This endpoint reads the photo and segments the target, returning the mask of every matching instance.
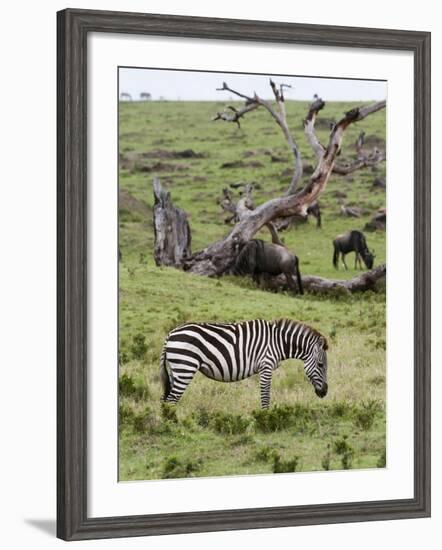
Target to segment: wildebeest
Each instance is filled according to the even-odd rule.
[[[355,270],[357,267],[357,262],[362,270],[362,259],[369,270],[373,267],[374,259],[374,253],[369,250],[366,241],[366,239],[363,233],[357,230],[352,230],[335,238],[333,242],[334,249],[333,260],[333,264],[336,269],[338,269],[339,254],[341,254],[342,261],[346,270],[348,269],[345,260],[345,255],[350,252],[355,251]]]
[[[299,269],[299,261],[296,255],[292,253],[282,245],[272,243],[268,243],[260,239],[253,239],[245,243],[236,257],[232,271],[233,275],[243,275],[248,274],[252,275],[254,281],[258,283],[260,279],[260,275],[277,275],[284,274],[286,278],[289,288],[296,291],[296,285],[293,278],[296,275],[298,289],[300,294],[303,294],[303,290],[301,277]]]
[[[307,209],[307,215],[311,215],[316,218],[316,222],[317,222],[316,226],[317,228],[321,228],[321,212],[319,204],[316,200]]]

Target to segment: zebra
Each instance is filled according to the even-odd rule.
[[[198,370],[215,381],[230,382],[242,380],[256,374],[260,377],[261,408],[268,409],[270,404],[270,388],[273,371],[278,368],[280,361],[291,358],[304,360],[304,371],[314,388],[316,395],[322,399],[328,392],[327,375],[327,352],[328,346],[326,338],[313,328],[301,322],[285,319],[270,321],[258,319],[236,323],[187,323],[173,329],[166,337],[160,358],[160,377],[164,392],[161,400],[172,403],[177,403]]]

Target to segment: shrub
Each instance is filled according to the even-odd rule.
[[[206,409],[202,408],[201,409],[197,409],[192,415],[193,418],[198,425],[202,427],[206,428],[209,426],[210,420],[210,415],[209,413]]]
[[[124,374],[120,376],[119,381],[119,390],[120,396],[132,396],[136,389],[133,380],[129,375],[125,374]]]
[[[263,432],[273,432],[289,428],[293,421],[295,410],[293,406],[287,405],[280,405],[267,410],[257,410],[252,413],[255,420],[256,428]]]
[[[133,409],[129,406],[125,404],[120,404],[119,409],[119,420],[120,426],[125,425],[132,425],[134,417],[134,413]]]
[[[381,452],[379,458],[377,462],[377,467],[380,468],[385,468],[386,466],[386,449],[384,448]]]
[[[178,419],[177,415],[176,406],[173,404],[162,402],[161,405],[161,415],[164,421],[169,421],[176,424],[178,423]]]
[[[343,418],[347,416],[351,413],[351,407],[347,402],[343,401],[337,401],[333,403],[332,403],[329,408],[329,412],[330,416],[334,417]]]
[[[165,460],[163,467],[162,476],[163,479],[168,479],[190,477],[201,468],[201,460],[195,461],[182,460],[175,456],[173,456]]]
[[[368,402],[362,403],[360,407],[355,409],[354,414],[354,419],[356,426],[357,426],[364,430],[369,430],[373,425],[376,417],[382,407],[378,401],[374,400],[369,400]]]
[[[210,426],[218,433],[227,435],[240,434],[245,432],[250,424],[250,420],[242,416],[229,413],[223,413],[217,412],[210,421]]]
[[[140,433],[145,433],[153,422],[152,421],[153,419],[150,410],[147,410],[143,412],[135,415],[134,416],[132,425],[135,432]]]
[[[273,460],[277,453],[276,449],[270,446],[266,445],[265,445],[255,453],[255,459],[259,461],[266,462],[270,460]]]
[[[273,461],[273,473],[284,473],[295,472],[297,468],[299,460],[298,456],[293,457],[291,460],[285,461],[282,460],[279,454],[275,453]]]
[[[130,349],[133,359],[143,360],[148,349],[145,340],[145,336],[141,334],[134,335]]]
[[[147,387],[141,387],[136,385],[131,377],[123,372],[119,379],[119,390],[120,396],[131,397],[137,400],[147,399],[149,395],[149,391]]]
[[[119,356],[118,361],[120,365],[127,363],[130,359],[129,355],[127,351],[120,348],[119,352]]]
[[[351,467],[354,454],[354,450],[352,446],[348,443],[346,434],[340,439],[336,440],[334,443],[334,450],[337,454],[341,456],[341,461],[343,469],[350,469]]]
[[[328,444],[327,447],[327,451],[324,455],[322,459],[321,463],[323,470],[327,471],[330,470],[331,459],[330,444]]]

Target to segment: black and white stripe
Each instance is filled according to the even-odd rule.
[[[282,360],[294,358],[304,361],[305,373],[313,385],[318,396],[323,398],[327,392],[327,343],[325,338],[314,329],[302,323],[285,319],[276,321],[256,320],[234,323],[187,323],[172,330],[167,337],[161,355],[161,378],[164,390],[163,401],[177,403],[197,371],[214,380],[225,382],[239,381],[255,374],[260,375],[261,403],[262,408],[268,408],[270,403],[270,389],[272,374]]]

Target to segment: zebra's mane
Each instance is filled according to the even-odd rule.
[[[328,343],[326,338],[319,331],[312,327],[300,321],[284,318],[282,318],[275,321],[276,326],[279,328],[286,327],[295,328],[295,326],[300,326],[304,327],[309,330],[313,334],[314,334],[323,339],[324,342],[323,349],[326,350],[328,349]]]

